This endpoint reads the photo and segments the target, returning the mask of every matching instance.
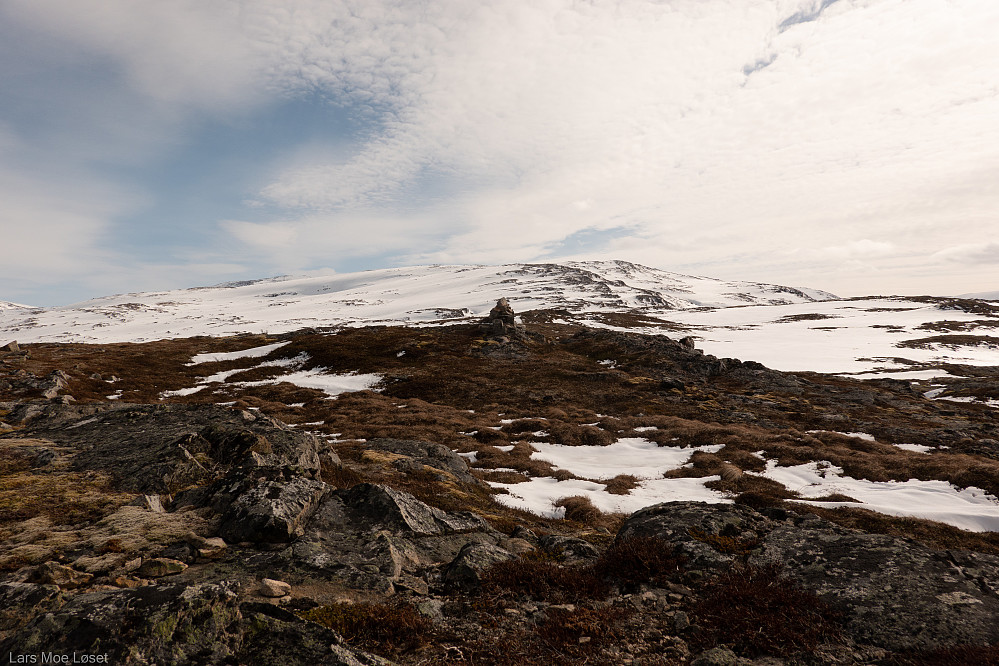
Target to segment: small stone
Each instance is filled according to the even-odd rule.
[[[141,579],[139,579],[127,576],[117,576],[112,581],[113,585],[120,588],[134,588],[146,585],[147,583]]]
[[[438,599],[428,599],[416,605],[417,611],[423,616],[436,621],[444,619],[442,610],[443,606],[443,602]]]
[[[152,558],[144,560],[138,570],[139,575],[155,578],[176,574],[185,570],[189,566],[178,560],[167,558]]]
[[[525,539],[519,538],[510,538],[500,540],[498,545],[505,550],[517,555],[536,550],[535,546]]]
[[[674,629],[679,632],[684,630],[690,626],[689,616],[684,611],[678,611],[673,615]]]
[[[217,537],[208,538],[202,537],[193,533],[189,533],[185,538],[186,542],[194,549],[199,557],[206,559],[219,559],[224,555],[228,547],[224,539]]]
[[[71,567],[50,561],[37,566],[28,578],[30,582],[56,585],[64,589],[75,589],[93,580],[93,575],[77,571]]]
[[[285,582],[266,578],[261,580],[258,590],[260,594],[267,597],[276,598],[282,597],[290,594],[291,590],[291,585]]]
[[[738,662],[738,657],[733,651],[726,648],[712,648],[701,653],[690,662],[691,666],[735,666]]]

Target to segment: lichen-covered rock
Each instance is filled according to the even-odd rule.
[[[513,555],[500,547],[487,544],[471,543],[462,548],[456,557],[444,568],[441,579],[446,589],[466,591],[473,591],[481,585],[481,574],[483,570],[496,563],[512,559]]]
[[[771,528],[772,521],[751,508],[734,504],[706,504],[695,502],[670,502],[647,507],[635,513],[623,524],[618,533],[618,538],[641,537],[657,537],[666,540],[675,545],[676,553],[685,557],[687,568],[712,570],[727,567],[735,560],[734,554],[722,552],[704,540],[706,536],[743,537],[754,538]]]
[[[803,586],[814,591],[832,607],[843,612],[847,630],[856,641],[895,650],[928,649],[963,644],[991,644],[999,640],[999,557],[962,551],[934,551],[914,541],[847,530],[820,519],[799,517],[777,526],[767,535],[764,552],[758,559],[780,559],[784,564],[784,572]]]
[[[22,582],[6,582],[0,584],[0,632],[5,632],[17,629],[26,624],[35,615],[57,608],[63,604],[65,595],[56,584],[37,584]]]
[[[138,569],[138,573],[142,576],[153,578],[157,578],[179,573],[187,569],[188,565],[181,561],[169,558],[158,557],[144,560]]]
[[[291,560],[321,570],[324,576],[334,578],[351,587],[386,593],[390,593],[396,585],[409,589],[424,590],[426,585],[420,581],[426,572],[445,562],[450,562],[467,543],[494,543],[499,536],[480,517],[462,512],[448,513],[429,506],[407,493],[375,484],[361,484],[349,489],[336,491],[328,495],[308,521],[305,533],[290,547]]]
[[[933,550],[915,541],[845,529],[812,515],[800,515],[781,509],[768,510],[766,516],[746,506],[672,502],[652,506],[633,514],[622,526],[617,537],[652,536],[664,539],[675,545],[675,551],[688,557],[687,567],[722,572],[740,557],[753,564],[783,563],[782,574],[797,584],[816,593],[820,599],[842,614],[844,629],[854,641],[895,651],[926,650],[962,645],[987,645],[999,640],[999,557],[971,552]],[[741,553],[720,553],[722,544],[747,546]]]
[[[403,455],[414,462],[439,470],[451,475],[460,482],[475,485],[483,484],[471,474],[466,460],[447,447],[440,444],[420,441],[384,438],[371,440],[366,443],[367,448]]]
[[[539,544],[542,549],[556,553],[562,557],[569,559],[594,559],[598,557],[599,553],[595,547],[590,543],[582,539],[557,535],[547,535],[539,538]]]
[[[324,664],[332,666],[384,666],[389,662],[345,645],[338,634],[319,625],[303,621],[291,613],[267,603],[240,602],[237,588],[228,584],[203,584],[194,586],[166,585],[79,594],[57,610],[38,616],[0,641],[0,652],[33,653],[44,651],[108,654],[110,663],[202,664],[231,663],[268,665],[280,663],[297,664]]]
[[[63,589],[74,589],[89,583],[93,578],[92,574],[77,571],[71,567],[63,565],[53,561],[49,561],[37,566],[28,577],[28,582],[46,585],[56,585]]]
[[[730,649],[718,647],[707,650],[699,654],[690,662],[691,666],[737,666],[739,659],[737,655]]]
[[[374,527],[376,526],[418,535],[431,535],[489,530],[483,518],[469,512],[456,512],[448,513],[423,503],[408,493],[377,484],[363,483],[348,489],[336,491],[336,495],[341,499],[355,521]]]
[[[297,477],[287,482],[265,481],[242,492],[223,514],[219,535],[229,542],[285,542],[303,533],[307,519],[316,511],[324,497],[330,492],[330,487],[325,483],[302,477]]]
[[[293,469],[297,474],[314,477],[320,470],[319,453],[324,447],[314,435],[295,431],[276,420],[211,405],[123,405],[104,407],[35,406],[34,410],[18,416],[28,422],[24,432],[79,450],[73,461],[75,469],[107,471],[120,489],[145,494],[172,494],[189,487],[207,483],[242,465],[257,469]]]

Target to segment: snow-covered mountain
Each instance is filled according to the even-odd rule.
[[[941,375],[940,364],[999,365],[999,339],[990,334],[999,329],[999,308],[980,301],[974,308],[954,299],[884,297],[842,300],[824,291],[750,282],[735,282],[679,274],[621,261],[530,264],[422,266],[313,277],[283,277],[164,292],[136,293],[111,296],[63,307],[31,308],[10,303],[0,304],[0,342],[11,338],[23,342],[134,342],[201,335],[221,336],[249,332],[279,333],[305,328],[374,325],[424,325],[473,320],[484,316],[500,297],[506,297],[518,313],[542,309],[557,309],[556,321],[671,335],[693,335],[706,353],[758,361],[776,369],[847,373],[880,373],[884,376]]]
[[[545,308],[562,308],[574,313],[632,311],[652,314],[707,307],[715,308],[751,304],[789,304],[836,298],[825,292],[749,282],[731,282],[683,275],[623,262],[571,262],[556,264],[517,264],[498,266],[426,266],[386,269],[317,277],[283,277],[164,292],[135,293],[99,298],[70,306],[32,309],[13,308],[0,321],[0,332],[26,342],[83,342],[136,341],[197,335],[224,335],[258,331],[281,332],[307,327],[377,324],[407,324],[484,316],[500,297],[507,297],[517,312]]]

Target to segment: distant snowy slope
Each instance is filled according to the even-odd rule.
[[[968,298],[986,300],[995,301],[999,300],[999,291],[993,291],[989,292],[984,292],[965,294],[960,295],[959,298]]]
[[[679,274],[621,261],[482,266],[469,265],[408,267],[315,277],[283,277],[164,292],[115,295],[65,307],[33,308],[5,304],[0,313],[0,339],[22,342],[134,342],[201,335],[219,336],[243,333],[279,333],[310,327],[385,325],[432,325],[444,322],[473,321],[485,315],[500,297],[507,297],[516,311],[559,309],[555,321],[673,336],[692,334],[701,349],[717,356],[759,361],[775,369],[846,373],[884,372],[902,378],[946,373],[939,364],[999,365],[999,308],[984,301],[962,302],[958,299],[886,297],[841,300],[823,291],[749,282],[733,282]]]
[[[244,332],[282,332],[301,328],[344,325],[418,323],[485,315],[499,297],[507,297],[518,312],[542,308],[560,308],[579,313],[637,311],[653,315],[707,306],[718,307],[752,304],[793,304],[833,297],[829,294],[747,282],[726,282],[677,274],[624,262],[574,262],[559,264],[516,264],[500,266],[423,266],[304,278],[284,277],[175,291],[116,295],[70,306],[12,311],[0,321],[0,332],[16,336],[21,342],[85,342],[138,341],[199,335],[226,335]]]
[[[33,309],[32,306],[25,305],[9,302],[4,301],[0,301],[0,311],[9,310],[20,310]]]
[[[726,307],[736,305],[788,304],[837,299],[836,295],[820,290],[750,282],[733,282],[704,277],[679,274],[622,261],[600,262],[568,262],[564,265],[599,274],[603,279],[623,281],[632,286],[683,298],[693,305],[708,307]]]

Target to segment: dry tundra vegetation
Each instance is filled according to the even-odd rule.
[[[999,533],[972,533],[930,521],[797,503],[795,490],[753,474],[765,468],[758,452],[785,465],[826,460],[852,477],[874,481],[934,479],[999,495],[999,429],[995,410],[983,404],[930,401],[906,382],[771,372],[757,364],[694,355],[666,338],[552,323],[557,311],[525,314],[531,335],[523,341],[496,341],[471,324],[418,328],[382,327],[113,344],[34,344],[0,357],[0,422],[7,422],[0,444],[0,569],[7,577],[51,561],[84,563],[129,553],[156,553],[191,532],[210,537],[212,528],[201,515],[142,513],[112,467],[85,469],[73,462],[78,454],[14,418],[27,403],[45,406],[71,395],[80,410],[127,404],[215,404],[262,413],[330,443],[340,462],[323,466],[322,479],[337,489],[371,482],[402,490],[443,511],[473,511],[513,541],[525,533],[579,538],[594,546],[596,557],[578,558],[528,543],[518,557],[485,568],[478,590],[450,594],[435,613],[420,612],[419,598],[347,591],[290,606],[303,619],[337,630],[349,644],[403,663],[549,664],[682,663],[719,645],[747,660],[768,656],[798,663],[999,663],[999,647],[958,646],[939,651],[885,652],[852,661],[837,613],[774,566],[750,565],[747,558],[757,544],[739,535],[691,531],[689,536],[735,558],[730,570],[704,578],[664,541],[654,538],[613,539],[626,516],[601,513],[586,497],[563,498],[564,519],[552,519],[505,507],[486,484],[464,483],[431,467],[398,464],[402,455],[367,445],[380,438],[424,441],[474,456],[469,469],[478,480],[517,484],[531,477],[575,478],[572,473],[531,457],[530,442],[598,446],[637,436],[670,446],[722,445],[716,453],[699,452],[668,477],[721,477],[708,485],[746,506],[813,514],[846,528],[907,538],[940,551],[960,549],[999,556]],[[384,377],[377,387],[329,398],[324,392],[279,381],[287,366],[261,364],[284,359],[331,373],[376,373]],[[190,365],[197,353],[237,351],[287,341],[267,356]],[[952,394],[996,398],[994,369],[981,369],[974,385],[953,384]],[[941,322],[934,336],[915,342],[938,345],[962,336],[962,327]],[[58,398],[43,399],[44,379],[56,371],[66,374]],[[622,474],[606,483],[610,493],[628,494],[639,480]],[[0,639],[29,621],[0,612]],[[200,378],[223,372],[233,373],[191,394],[163,394],[196,386]],[[87,585],[130,586],[136,580],[97,574]],[[931,455],[900,449],[895,442],[941,447]],[[37,458],[43,449],[56,463],[40,466]],[[876,441],[839,433],[870,433]]]

